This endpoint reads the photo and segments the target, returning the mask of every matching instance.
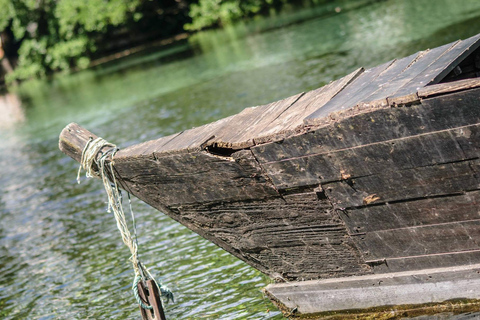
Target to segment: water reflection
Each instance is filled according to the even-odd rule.
[[[20,98],[16,94],[10,93],[6,93],[4,94],[0,94],[0,128],[6,129],[12,127],[21,122],[25,121],[25,115]]]

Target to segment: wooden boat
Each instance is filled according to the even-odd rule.
[[[471,38],[428,50],[366,70],[360,69],[323,87],[265,105],[245,109],[238,114],[206,125],[122,149],[114,156],[115,175],[124,189],[277,281],[267,287],[267,292],[286,313],[330,315],[335,312],[343,317],[353,309],[376,313],[391,305],[431,305],[454,299],[464,299],[458,310],[479,305],[472,302],[480,298],[480,158],[480,34]],[[88,138],[95,135],[75,124],[70,124],[60,134],[60,149],[78,162]]]

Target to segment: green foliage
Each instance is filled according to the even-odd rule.
[[[51,72],[83,69],[89,66],[90,60],[115,51],[125,42],[130,45],[136,41],[132,35],[139,35],[139,41],[174,35],[185,30],[198,30],[209,27],[227,25],[238,20],[281,5],[288,0],[200,0],[196,1],[176,0],[0,0],[0,34],[4,33],[15,39],[5,44],[10,59],[16,62],[14,71],[7,75],[7,81],[21,80],[45,76]]]
[[[236,21],[244,17],[251,16],[258,13],[262,10],[272,6],[279,6],[288,1],[284,0],[199,0],[198,4],[191,4],[189,16],[192,18],[192,23],[186,24],[185,27],[186,30],[199,30],[213,26],[224,26]]]
[[[89,66],[91,53],[95,51],[97,39],[103,40],[102,35],[106,35],[110,28],[124,24],[134,15],[137,20],[142,16],[134,10],[139,6],[141,0],[81,0],[45,0],[41,1],[33,0],[0,0],[0,28],[0,32],[9,28],[19,45],[17,65],[13,73],[7,75],[7,81],[20,80],[43,76],[52,71],[68,71],[72,69],[82,69]]]
[[[126,22],[130,14],[135,13],[135,10],[140,3],[140,0],[112,0],[108,1],[102,0],[62,0],[56,5],[55,16],[58,21],[60,29],[60,33],[68,39],[74,37],[76,33],[79,29],[88,32],[105,32],[108,26],[117,26]]]

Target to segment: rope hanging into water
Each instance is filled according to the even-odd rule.
[[[131,234],[126,219],[122,203],[123,198],[115,177],[114,170],[114,163],[113,158],[119,149],[114,145],[99,137],[95,139],[90,138],[83,150],[77,177],[77,182],[80,183],[80,178],[82,167],[86,172],[86,178],[98,177],[102,180],[108,199],[108,213],[113,211],[117,226],[121,234],[122,240],[132,253],[129,259],[132,263],[135,275],[132,287],[135,299],[140,306],[145,309],[152,309],[152,306],[146,305],[142,300],[139,295],[137,286],[140,281],[153,280],[157,286],[162,296],[166,298],[167,302],[174,299],[172,292],[165,286],[157,282],[146,267],[139,261],[138,254],[138,244],[135,219],[131,204],[130,194],[128,193],[129,208],[131,214],[134,233],[134,238]],[[109,147],[105,152],[101,150]]]

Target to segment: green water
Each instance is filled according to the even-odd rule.
[[[228,28],[199,33],[182,42],[69,76],[57,76],[52,80],[25,83],[13,91],[22,103],[14,112],[0,109],[0,218],[0,319],[130,319],[139,317],[130,289],[133,274],[128,259],[128,251],[122,244],[111,214],[106,212],[106,199],[99,181],[85,181],[78,186],[75,182],[77,164],[58,151],[58,134],[65,125],[74,121],[121,147],[173,133],[236,113],[246,107],[269,102],[321,86],[348,73],[361,66],[370,67],[395,58],[480,33],[480,0],[404,0],[400,1],[336,1],[323,6],[292,11]],[[176,294],[176,301],[167,306],[168,319],[282,319],[281,315],[260,290],[270,282],[268,278],[170,219],[138,201],[134,201],[142,260]],[[336,14],[335,7],[343,9]]]

